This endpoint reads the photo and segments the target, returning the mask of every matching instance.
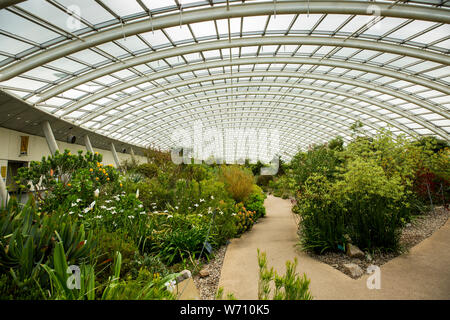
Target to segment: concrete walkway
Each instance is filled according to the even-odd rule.
[[[291,212],[291,204],[289,200],[269,196],[265,201],[267,216],[258,222],[251,231],[232,241],[228,248],[224,259],[219,286],[224,288],[225,293],[234,293],[237,299],[257,300],[257,289],[259,273],[257,262],[257,248],[267,253],[269,267],[273,266],[279,273],[285,273],[285,262],[297,256],[299,263],[297,270],[300,274],[304,272],[311,280],[310,289],[315,299],[450,299],[450,220],[430,237],[426,239],[411,249],[409,253],[398,257],[381,266],[381,289],[367,289],[366,282],[369,275],[365,275],[357,280],[352,279],[334,268],[311,258],[296,247],[298,243],[297,228],[294,217]]]

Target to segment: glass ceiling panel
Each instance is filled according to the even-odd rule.
[[[98,3],[93,0],[83,0],[82,5],[80,8],[82,17],[92,24],[98,24],[109,20],[114,19],[114,16],[106,10],[103,9]],[[65,7],[68,8],[74,5],[74,0],[59,0],[57,1]],[[31,1],[27,1],[27,3]]]
[[[229,38],[228,19],[197,21],[191,24],[183,23],[183,14],[217,7],[225,8],[225,2],[190,0],[183,1],[165,0],[120,1],[112,0],[85,0],[79,5],[81,21],[75,29],[67,23],[70,16],[65,8],[73,8],[73,0],[46,1],[32,0],[0,11],[0,78],[3,71],[37,57],[46,56],[51,49],[38,48],[42,42],[61,47],[78,40],[67,33],[77,31],[80,37],[101,33],[110,41],[96,43],[91,49],[81,48],[45,61],[0,83],[0,89],[15,93],[39,108],[112,137],[117,137],[141,145],[152,143],[169,146],[166,135],[173,127],[191,120],[201,119],[225,127],[243,127],[251,125],[268,128],[282,128],[294,142],[297,124],[292,119],[301,109],[304,114],[302,135],[311,139],[299,146],[345,132],[355,119],[364,119],[367,129],[373,131],[375,127],[395,124],[394,132],[413,131],[436,134],[448,139],[449,98],[450,64],[448,58],[450,43],[450,25],[436,21],[426,21],[386,16],[367,30],[363,28],[374,16],[324,12],[315,14],[277,14],[266,11],[263,15],[239,16],[229,19],[234,40],[242,37],[304,36],[323,37],[322,43],[299,42],[299,44],[265,43],[261,46],[234,47],[230,50],[226,45],[212,50],[207,48],[206,43]],[[148,17],[136,19],[136,14],[144,14],[148,7],[155,19],[172,15],[182,24],[149,31],[151,21]],[[146,32],[114,38],[106,36],[115,28],[119,31],[147,19],[149,23]],[[353,35],[357,47],[335,47],[326,41],[327,37],[345,38]],[[205,45],[205,51],[179,55],[178,49],[194,44]],[[272,1],[230,1],[230,6],[245,6],[249,3],[274,6]],[[167,53],[163,60],[151,61],[152,49]],[[394,44],[406,47],[400,55],[390,51],[388,46]],[[358,45],[377,41],[373,51]],[[138,65],[125,66],[124,62],[133,60],[137,56],[140,60]],[[287,143],[283,152],[294,152],[297,146]],[[421,10],[418,5],[406,4],[409,10]],[[37,21],[47,24],[48,29],[39,25]],[[235,103],[239,99],[250,100],[244,103]],[[401,3],[388,2],[394,6],[405,5]],[[319,63],[308,62],[309,56]],[[178,10],[178,4],[183,6],[183,13]],[[283,56],[283,63],[275,59]],[[20,11],[29,19],[20,17]],[[297,60],[289,61],[291,55]]]
[[[32,41],[38,43],[43,43],[48,41],[58,36],[58,34],[49,30],[49,29],[42,27],[37,24],[30,21],[15,14],[5,10],[0,10],[0,29],[4,30],[12,34]],[[1,49],[9,51],[9,47],[7,47],[2,43]]]

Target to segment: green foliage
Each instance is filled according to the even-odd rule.
[[[138,166],[137,165],[136,172],[137,172],[143,175],[148,178],[152,178],[156,176],[158,173],[158,166],[154,163],[146,163]]]
[[[294,262],[288,261],[286,263],[286,272],[284,275],[280,275],[272,267],[268,270],[267,261],[267,257],[265,252],[261,252],[258,248],[257,250],[259,270],[258,295],[258,300],[266,300],[270,299],[275,300],[312,300],[313,298],[309,290],[310,281],[304,273],[301,278],[296,271],[298,263],[297,258],[294,258]],[[271,283],[274,283],[274,292],[271,298]]]
[[[252,193],[253,189],[253,176],[251,172],[247,171],[236,166],[223,166],[221,169],[221,173],[220,177],[225,184],[226,189],[236,202],[241,202],[245,201],[248,196]]]
[[[326,146],[326,145],[312,147],[306,152],[299,152],[293,157],[291,161],[292,177],[300,190],[310,175],[316,173],[324,176],[331,181],[337,171],[337,168],[341,161],[338,156],[337,151]],[[287,183],[291,183],[288,180]]]
[[[357,136],[344,148],[340,139],[331,140],[329,144],[312,148],[306,153],[300,152],[292,159],[292,174],[287,173],[287,179],[291,177],[295,180],[299,191],[297,195],[297,205],[294,211],[301,215],[301,241],[304,248],[318,252],[337,251],[344,247],[347,234],[353,243],[366,250],[396,251],[400,249],[399,242],[402,227],[412,216],[422,209],[424,200],[443,201],[448,190],[448,176],[449,154],[444,143],[431,138],[422,139],[418,142],[408,140],[401,136],[393,137],[389,131],[381,131],[374,137]]]
[[[18,170],[18,174],[15,179],[21,190],[27,192],[35,190],[39,201],[40,209],[45,212],[51,212],[60,208],[68,209],[73,199],[81,199],[83,202],[79,205],[86,205],[90,203],[94,200],[94,191],[97,189],[102,190],[105,185],[114,184],[118,190],[117,182],[119,174],[117,170],[110,165],[104,167],[101,163],[102,157],[99,153],[93,154],[88,153],[83,156],[81,150],[77,155],[73,155],[67,150],[61,154],[57,152],[52,156],[42,158],[41,162],[32,161],[29,167],[23,167]]]
[[[239,210],[235,216],[237,228],[237,234],[239,235],[251,229],[256,222],[257,220],[256,214],[254,211],[250,211],[246,209],[243,205],[238,205]]]
[[[264,205],[264,200],[266,197],[264,193],[263,194],[261,190],[256,190],[251,194],[250,194],[244,204],[245,208],[249,211],[251,211],[255,212],[255,216],[256,220],[260,218],[265,216],[266,212]]]

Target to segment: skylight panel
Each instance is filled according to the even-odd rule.
[[[42,67],[38,67],[33,69],[23,74],[25,75],[38,78],[47,80],[48,81],[54,81],[59,80],[62,76],[66,75],[48,68]]]
[[[108,59],[101,55],[96,53],[90,49],[84,49],[86,50],[79,51],[72,54],[68,57],[73,57],[81,61],[87,63],[85,64],[93,65],[104,62],[104,61],[108,60]]]
[[[55,25],[64,30],[71,32],[88,27],[83,22],[73,17],[67,12],[73,12],[79,15],[83,16],[84,6],[83,2],[83,9],[79,6],[75,5],[73,0],[69,7],[72,11],[65,12],[60,10],[55,6],[51,5],[49,2],[42,0],[34,0],[32,1],[25,1],[18,4],[18,6],[35,15]],[[21,29],[22,25],[21,27],[16,29]]]
[[[299,15],[296,21],[292,27],[291,30],[306,30],[310,31],[317,22],[322,16],[322,14],[310,14],[309,17],[305,14],[300,14],[302,15]]]
[[[226,19],[222,19],[220,20],[216,20],[219,35],[223,36],[228,35],[228,20]],[[240,32],[241,24],[241,18],[232,18],[231,20],[230,18],[230,23],[231,33],[238,33]]]
[[[267,28],[268,31],[286,31],[289,27],[293,20],[295,16],[296,15],[272,15],[270,18]]]
[[[387,17],[382,19],[376,23],[370,22],[371,27],[362,34],[367,35],[373,35],[380,36],[392,30],[397,27],[401,24],[408,20],[404,19]],[[390,34],[389,37],[391,36]]]
[[[316,30],[321,31],[330,31],[334,32],[338,27],[344,23],[346,19],[348,19],[349,15],[337,14],[328,14],[317,27]]]
[[[102,0],[102,2],[118,15],[122,17],[125,16],[138,13],[143,11],[142,7],[135,1],[126,1],[106,0]]]
[[[155,30],[153,31],[152,31],[140,34],[152,47],[155,47],[169,43],[169,41],[162,31],[160,30]]]
[[[47,29],[39,25],[10,12],[6,10],[0,10],[0,28],[11,33],[38,43],[43,43],[47,41],[51,40],[60,35]],[[1,48],[4,50],[7,48],[11,50],[9,47],[6,47],[6,42],[4,45],[3,39],[0,39],[2,44]],[[14,41],[10,42],[14,44]]]
[[[80,13],[83,19],[85,19],[92,24],[98,24],[115,18],[106,10],[93,0],[83,0],[82,5],[79,6],[81,11]],[[67,8],[69,8],[75,4],[73,0],[58,0],[59,3],[63,5]],[[27,1],[23,3],[33,2],[31,1]]]
[[[14,77],[14,78],[1,82],[2,87],[3,86],[9,86],[15,88],[25,89],[30,90],[37,90],[42,87],[45,86],[45,83],[40,81],[33,80],[20,77]]]
[[[412,39],[412,41],[429,44],[437,40],[439,40],[447,37],[450,36],[450,26],[449,24],[445,24],[428,32],[418,37]]]
[[[169,37],[175,42],[185,40],[192,40],[192,35],[187,26],[185,25],[180,26],[182,27],[178,26],[167,28],[165,30]]]
[[[201,37],[210,36],[216,36],[216,30],[213,21],[204,21],[206,22],[202,22],[190,24],[190,26],[192,29],[194,34],[197,38]]]
[[[264,29],[266,24],[267,18],[267,16],[257,16],[253,17],[244,17],[243,22],[243,26],[242,31],[243,33],[248,32],[253,32],[258,31],[262,32]]]
[[[52,66],[66,71],[70,73],[74,73],[75,72],[83,69],[87,67],[86,66],[77,62],[68,59],[64,57],[50,62],[49,61],[48,66]]]
[[[119,57],[123,55],[127,55],[129,53],[117,45],[112,42],[108,42],[97,46],[97,48],[105,52],[106,53],[111,55],[115,57]]]
[[[410,37],[419,32],[418,31],[418,30],[422,31],[433,25],[435,23],[419,20],[415,20],[410,23],[391,34],[390,33],[389,37],[401,39],[405,39]]]
[[[147,45],[136,36],[130,36],[128,37],[115,40],[119,43],[124,47],[131,51],[132,52],[134,52],[145,49],[149,49]]]
[[[154,10],[160,8],[175,6],[175,1],[173,0],[142,0],[142,1],[149,9]]]
[[[297,50],[296,54],[308,54],[308,55],[315,51],[318,47],[319,46],[313,45],[302,45],[298,51]]]

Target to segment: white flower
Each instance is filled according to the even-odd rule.
[[[198,204],[194,204],[195,208],[196,207],[200,206]]]
[[[114,209],[111,213],[112,215],[116,214],[116,211]]]
[[[156,205],[156,203],[151,203],[151,205]]]
[[[71,207],[77,206],[77,203],[73,203],[72,202]]]
[[[138,214],[147,214],[145,213],[147,212],[143,211]]]
[[[83,217],[83,215],[79,214],[78,215],[79,217]]]
[[[223,212],[221,211],[218,212],[222,215],[223,215]]]
[[[167,218],[172,218],[174,216],[172,215],[168,215]]]
[[[70,211],[69,214],[70,215],[74,213],[73,211]]]
[[[136,198],[139,198],[139,189],[137,189],[136,194]]]
[[[100,219],[103,217],[101,215],[98,215],[93,218]]]
[[[99,189],[96,189],[94,192],[94,197],[97,198],[99,197]]]
[[[204,199],[200,199],[199,202],[205,202],[205,200]]]
[[[138,207],[141,208],[144,206],[141,204],[139,204]]]
[[[166,213],[169,211],[167,210],[162,211],[165,213]]]
[[[82,201],[82,199],[77,199],[76,201],[77,203]]]
[[[109,200],[106,200],[105,203],[111,203],[113,201]]]
[[[211,194],[211,199],[214,200],[214,196],[212,195]]]
[[[175,206],[175,209],[178,210],[180,208],[177,206]]]
[[[212,213],[212,208],[210,206],[208,209],[208,213]]]
[[[235,216],[236,214],[237,213],[232,213],[232,216]]]
[[[102,209],[106,209],[107,210],[109,209],[105,206],[103,205],[99,207]]]
[[[202,214],[198,214],[198,216],[202,217]]]
[[[176,281],[174,280],[170,281],[169,281],[165,283],[165,285],[166,287],[169,292],[173,292],[176,288]]]
[[[127,217],[130,219],[134,219],[135,217],[131,215]]]

